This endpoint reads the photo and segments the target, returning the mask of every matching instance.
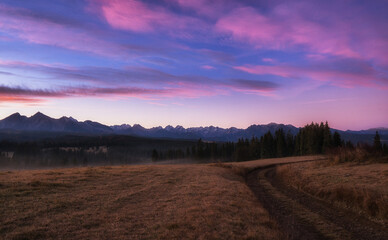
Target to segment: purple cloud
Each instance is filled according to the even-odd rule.
[[[33,89],[18,87],[0,86],[0,102],[42,102],[50,98],[58,98],[81,97],[133,97],[145,99],[149,99],[156,96],[168,97],[171,92],[176,91],[173,89],[151,89],[131,87],[119,88],[95,88],[89,87],[79,88],[71,87],[63,88],[55,90]]]
[[[386,47],[388,43],[388,29],[378,24],[380,15],[375,16],[366,9],[362,9],[357,4],[351,5],[343,3],[335,4],[333,9],[333,4],[320,4],[320,9],[316,10],[318,4],[307,1],[294,1],[292,2],[286,2],[275,5],[266,12],[260,11],[252,7],[247,6],[234,9],[234,10],[218,19],[215,27],[221,33],[229,34],[233,40],[241,42],[246,42],[258,49],[292,50],[297,51],[302,48],[306,51],[322,54],[351,58],[368,59],[373,60],[380,64],[388,64],[388,48]],[[340,10],[342,7],[347,11]]]
[[[165,7],[154,4],[149,4],[145,2],[135,0],[131,1],[119,0],[100,0],[96,1],[91,1],[92,6],[98,9],[100,13],[113,28],[131,31],[140,33],[155,32],[166,32],[171,35],[183,38],[193,38],[192,32],[202,32],[206,29],[208,29],[208,25],[200,19],[182,14],[178,14]]]
[[[128,67],[121,69],[102,67],[73,67],[64,65],[60,66],[43,64],[33,64],[22,62],[4,61],[0,61],[0,67],[4,67],[8,69],[14,69],[23,70],[24,73],[32,72],[36,72],[43,76],[40,81],[46,81],[49,85],[53,78],[57,81],[51,86],[59,91],[50,92],[42,91],[22,92],[22,89],[16,88],[12,96],[19,92],[26,95],[31,96],[35,93],[39,96],[44,97],[59,97],[94,96],[98,96],[107,95],[143,97],[146,95],[158,97],[175,97],[190,98],[204,96],[212,96],[221,94],[225,94],[232,91],[264,93],[273,92],[279,87],[277,84],[264,81],[258,81],[239,79],[215,79],[203,76],[189,75],[175,75],[154,69],[141,67]],[[62,87],[64,86],[74,86],[72,87]]]
[[[304,65],[287,64],[267,65],[250,65],[236,66],[233,68],[256,75],[273,75],[285,78],[298,79],[307,79],[324,82],[328,82],[334,85],[344,87],[364,86],[381,88],[380,87],[388,84],[388,75],[376,70],[374,66],[367,62],[354,59],[339,59],[335,60],[333,59],[329,61],[314,61]]]
[[[211,58],[212,59],[217,62],[224,63],[228,63],[233,62],[235,61],[235,57],[232,55],[225,52],[212,50],[210,49],[200,49],[199,52],[207,57]]]
[[[76,51],[78,51],[116,58],[152,54],[163,55],[164,50],[160,48],[149,46],[145,46],[128,43],[117,43],[108,37],[112,34],[107,34],[96,25],[69,18],[51,14],[46,12],[34,12],[30,10],[12,7],[0,4],[0,23],[1,31],[9,35],[26,41],[30,43],[49,45]]]

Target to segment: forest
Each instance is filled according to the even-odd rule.
[[[67,136],[39,141],[33,141],[17,142],[4,140],[0,142],[0,167],[12,168],[78,166],[134,164],[168,161],[172,160],[176,162],[187,160],[197,162],[213,162],[244,161],[258,159],[281,157],[326,154],[343,149],[351,150],[356,148],[368,153],[387,155],[388,151],[387,145],[381,143],[380,138],[377,132],[373,146],[363,143],[354,144],[350,141],[344,142],[338,132],[332,132],[327,122],[325,123],[312,123],[300,128],[298,133],[294,135],[279,128],[274,134],[269,131],[259,138],[254,136],[250,139],[240,139],[236,142],[213,142],[200,140],[184,140],[156,139],[117,135],[92,137],[88,136]]]
[[[207,142],[199,139],[196,144],[184,151],[181,149],[170,149],[166,151],[158,151],[154,149],[152,155],[153,161],[169,159],[191,158],[196,159],[211,159],[221,161],[243,161],[259,159],[309,155],[326,154],[332,154],[342,150],[350,150],[359,149],[371,154],[384,155],[388,155],[388,146],[381,143],[379,134],[376,131],[376,134],[373,146],[360,142],[355,145],[350,141],[346,141],[342,140],[341,135],[336,131],[332,132],[328,123],[312,123],[305,126],[299,130],[298,134],[293,135],[289,132],[285,133],[283,129],[279,129],[273,134],[269,131],[260,138],[256,137],[240,139],[236,142]]]

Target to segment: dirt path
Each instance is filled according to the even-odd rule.
[[[332,205],[292,188],[286,187],[276,180],[275,173],[275,166],[265,168],[261,168],[253,171],[248,174],[246,179],[247,183],[259,200],[269,212],[277,221],[286,236],[290,239],[365,239],[378,240],[388,239],[388,230],[383,226],[371,221],[368,219],[346,210],[337,208]]]

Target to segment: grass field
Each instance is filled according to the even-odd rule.
[[[285,239],[275,221],[263,207],[245,182],[246,174],[256,168],[279,164],[285,164],[276,168],[278,178],[288,184],[318,197],[369,216],[376,221],[387,223],[388,164],[371,164],[365,165],[347,164],[329,165],[323,156],[305,156],[251,161],[247,162],[206,164],[117,166],[111,167],[89,167],[42,170],[0,171],[0,239]],[[315,162],[302,162],[311,160]]]
[[[342,164],[330,164],[327,162],[310,162],[306,163],[290,164],[277,167],[277,176],[285,183],[292,186],[309,193],[317,197],[362,214],[364,214],[372,219],[388,224],[388,164],[379,163],[369,164],[344,163]]]
[[[147,166],[98,167],[48,170],[0,171],[0,239],[188,239],[281,239],[280,234],[275,223],[259,203],[242,178],[228,169],[209,165],[157,165]]]

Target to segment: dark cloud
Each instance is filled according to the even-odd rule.
[[[40,102],[45,100],[49,98],[57,98],[80,97],[113,97],[117,96],[132,97],[144,98],[155,97],[169,97],[174,90],[175,89],[152,89],[131,87],[119,88],[90,88],[86,87],[82,88],[64,88],[56,90],[34,89],[19,87],[0,86],[0,102]]]
[[[272,82],[266,81],[256,80],[236,79],[232,79],[231,81],[233,85],[233,86],[244,89],[254,91],[271,91],[275,90],[280,86],[277,84]]]
[[[230,54],[225,52],[212,50],[208,49],[202,49],[198,51],[208,57],[214,60],[215,61],[222,63],[230,63],[235,61],[235,57],[234,56]]]
[[[130,87],[126,87],[124,88],[80,88],[70,89],[66,92],[71,93],[75,95],[88,96],[92,96],[113,95],[136,96],[147,95],[162,95],[169,94],[171,90],[165,89],[150,89],[144,88]]]
[[[45,81],[49,84],[55,79],[54,89],[58,89],[61,81],[66,87],[57,91],[33,90],[18,88],[7,88],[3,87],[3,93],[24,95],[46,97],[96,96],[105,95],[117,95],[140,96],[147,95],[164,96],[171,97],[175,96],[186,97],[192,97],[206,95],[213,95],[219,90],[225,91],[270,92],[277,89],[278,85],[272,82],[255,80],[239,79],[218,79],[195,75],[176,75],[155,69],[143,67],[126,67],[121,69],[105,67],[81,67],[77,68],[66,66],[60,66],[37,64],[31,64],[23,62],[4,62],[0,64],[8,69],[16,68],[25,72],[36,72],[44,76],[40,80]],[[208,89],[219,89],[216,91],[211,91]]]
[[[19,96],[38,97],[61,97],[66,96],[66,93],[47,90],[37,89],[29,89],[20,87],[16,87],[0,86],[0,96]]]
[[[354,58],[347,58],[332,57],[317,61],[312,61],[304,66],[312,70],[320,71],[324,70],[325,71],[334,71],[353,74],[372,75],[376,73],[376,69],[374,67],[371,62],[360,59]]]
[[[0,71],[0,74],[3,75],[10,75],[8,76],[13,75],[15,74],[11,73],[2,71]]]
[[[29,21],[37,21],[41,22],[43,21],[68,27],[77,28],[81,28],[85,30],[89,30],[93,26],[88,25],[81,21],[77,19],[73,19],[68,16],[62,16],[57,13],[55,15],[53,12],[41,11],[36,10],[34,11],[27,10],[27,9],[11,7],[0,4],[0,15],[6,16],[14,18],[23,19]]]
[[[45,75],[55,78],[57,80],[61,80],[89,83],[96,83],[109,86],[113,84],[118,85],[137,84],[141,84],[145,85],[158,83],[163,84],[173,84],[180,83],[201,84],[205,83],[210,84],[216,82],[216,80],[201,76],[195,76],[189,75],[183,76],[171,74],[156,69],[145,67],[139,67],[129,66],[122,69],[103,67],[80,67],[76,68],[65,66],[60,66],[37,64],[31,64],[23,62],[8,62],[4,63],[0,63],[3,67],[21,69],[24,71],[27,70],[42,73]],[[47,79],[47,76],[41,80]]]

